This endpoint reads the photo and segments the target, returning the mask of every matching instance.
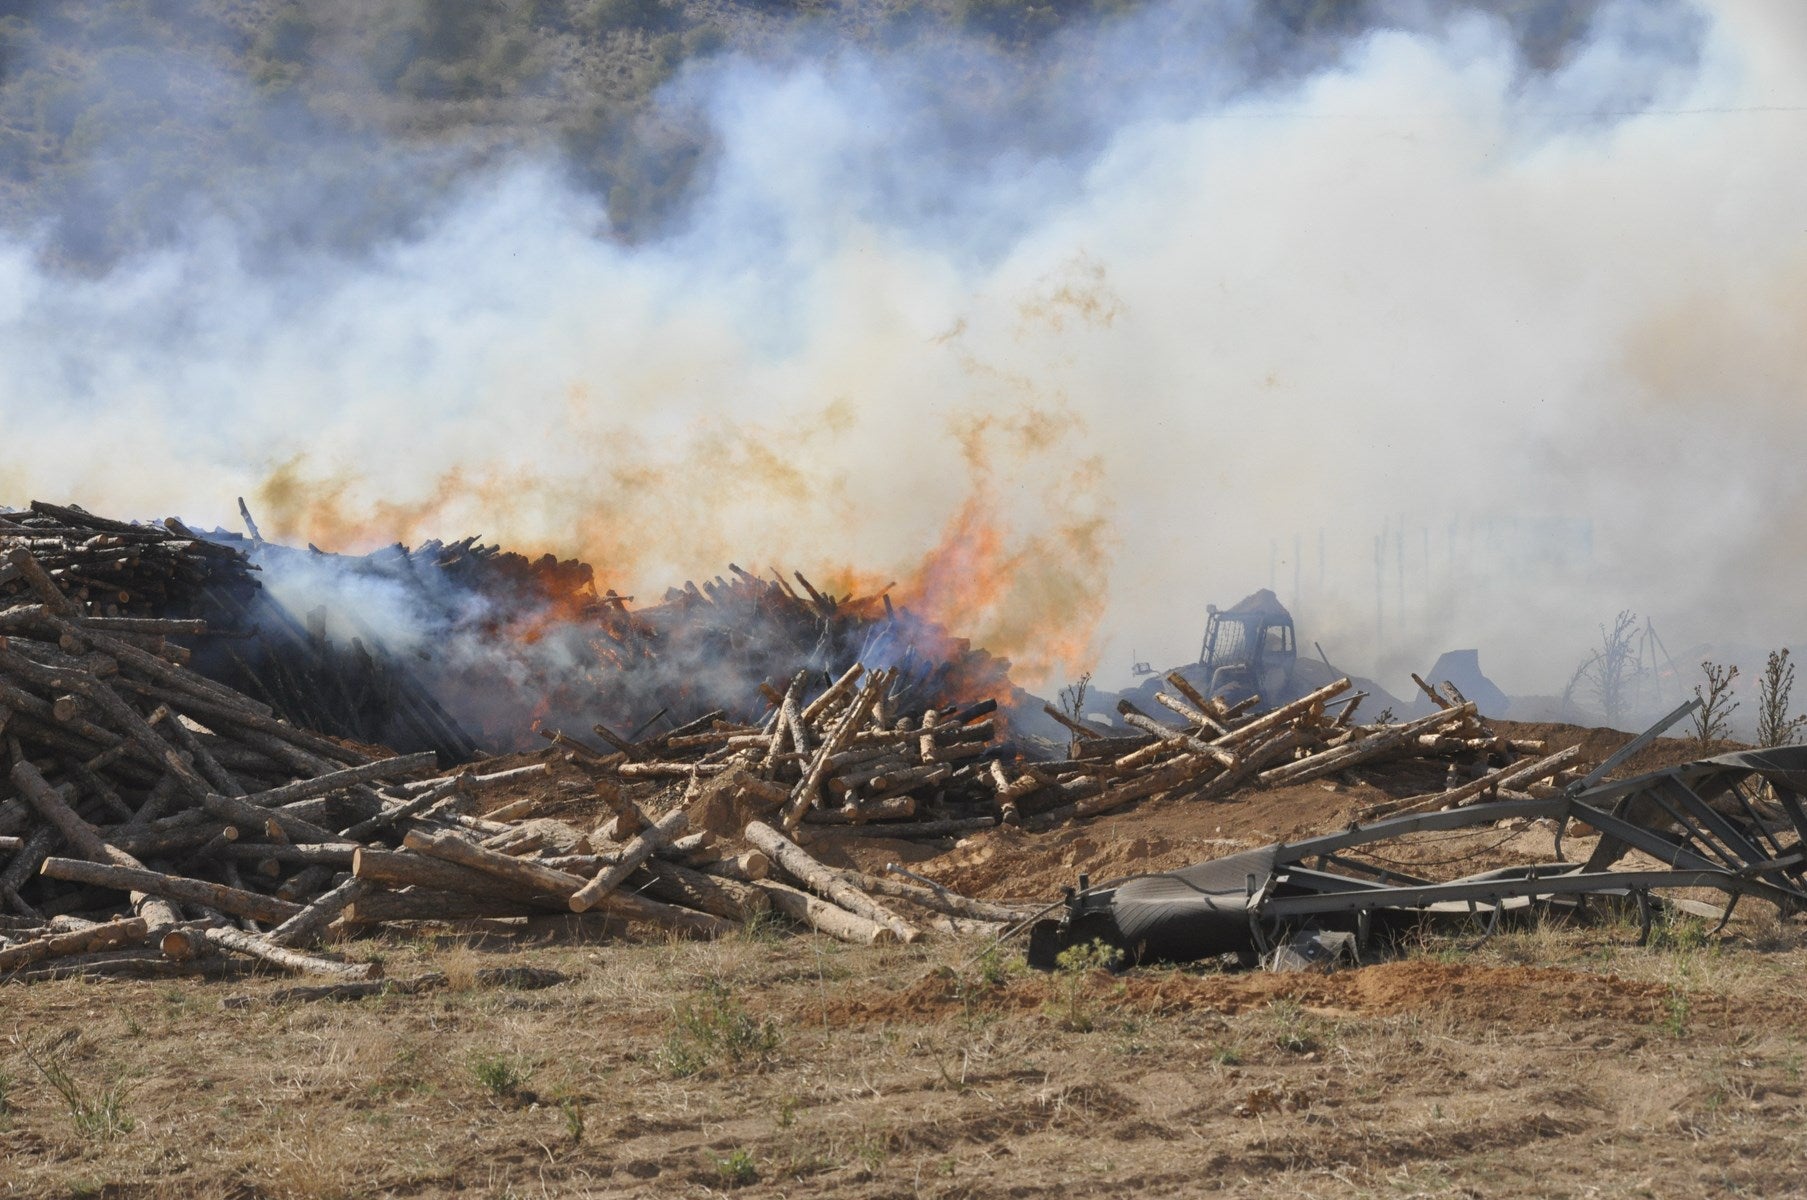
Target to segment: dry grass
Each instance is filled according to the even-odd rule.
[[[1074,980],[1026,975],[1010,963],[965,965],[966,946],[865,949],[756,933],[715,943],[539,944],[489,936],[369,943],[397,976],[433,967],[453,981],[437,993],[350,1003],[220,1008],[223,995],[280,986],[60,982],[3,992],[18,1029],[37,1038],[80,1027],[69,1068],[84,1080],[127,1079],[131,1131],[109,1139],[80,1136],[51,1091],[0,1050],[8,1111],[0,1129],[9,1195],[312,1197],[385,1195],[936,1196],[1082,1196],[1248,1194],[1436,1196],[1789,1194],[1802,1169],[1807,1019],[1800,1004],[1807,953],[1797,925],[1752,922],[1729,944],[1684,940],[1660,951],[1629,948],[1635,929],[1532,927],[1463,953],[1464,942],[1425,942],[1413,960],[1329,981],[1171,971],[1077,977],[1085,1023],[1069,1019]],[[481,987],[476,970],[520,957],[573,974],[567,985],[533,993]],[[673,1071],[673,1044],[696,1056],[695,1070]]]

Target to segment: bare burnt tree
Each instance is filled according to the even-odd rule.
[[[1757,733],[1759,746],[1770,747],[1792,744],[1807,722],[1807,715],[1788,716],[1796,668],[1789,662],[1790,652],[1786,647],[1769,653],[1765,671],[1760,684]]]
[[[1694,694],[1701,706],[1694,711],[1693,722],[1696,740],[1704,751],[1714,741],[1723,740],[1729,736],[1731,714],[1740,704],[1731,698],[1733,684],[1740,670],[1736,665],[1717,664],[1705,659],[1700,665],[1706,677],[1705,691],[1698,683],[1694,688]]]
[[[1092,675],[1089,671],[1080,676],[1076,682],[1062,688],[1059,699],[1063,710],[1075,721],[1082,721],[1084,717],[1085,703]]]
[[[1616,617],[1611,629],[1601,626],[1601,646],[1582,661],[1564,692],[1565,707],[1575,691],[1584,686],[1593,698],[1600,714],[1610,725],[1622,724],[1637,706],[1640,682],[1645,672],[1637,632],[1637,616],[1632,610],[1622,610]]]

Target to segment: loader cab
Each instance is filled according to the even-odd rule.
[[[1257,694],[1265,708],[1284,702],[1291,688],[1296,654],[1295,632],[1291,615],[1270,590],[1262,589],[1225,611],[1208,605],[1208,622],[1200,657],[1209,695],[1230,705]]]

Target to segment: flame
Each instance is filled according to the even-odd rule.
[[[1039,685],[1082,669],[1095,655],[1105,602],[1101,563],[1106,532],[1104,519],[1070,521],[1044,533],[1014,537],[998,516],[999,508],[987,487],[970,494],[948,521],[936,545],[928,551],[897,591],[903,602],[937,624],[965,633],[987,649],[1012,661],[1021,680]]]

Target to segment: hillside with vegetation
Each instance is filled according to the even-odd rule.
[[[710,123],[672,82],[688,67],[730,54],[780,61],[830,57],[850,49],[887,58],[918,74],[922,103],[948,105],[952,121],[982,110],[1008,120],[1033,119],[1037,106],[1072,108],[1073,89],[1037,96],[1051,72],[1120,75],[1138,70],[1135,55],[1088,58],[1070,49],[1086,32],[1137,19],[1149,9],[1144,0],[499,0],[482,3],[422,0],[376,5],[343,0],[17,0],[0,4],[0,228],[34,238],[49,261],[92,269],[222,220],[273,248],[356,250],[419,221],[447,182],[508,155],[556,156],[580,184],[605,200],[614,236],[652,236],[672,220],[710,158]],[[1185,6],[1175,19],[1220,30],[1257,75],[1313,67],[1384,18],[1378,0],[1268,0],[1255,4]],[[1550,66],[1584,29],[1594,5],[1543,0],[1469,0],[1510,27],[1530,70]],[[1043,49],[1063,37],[1068,49],[1054,68]]]

